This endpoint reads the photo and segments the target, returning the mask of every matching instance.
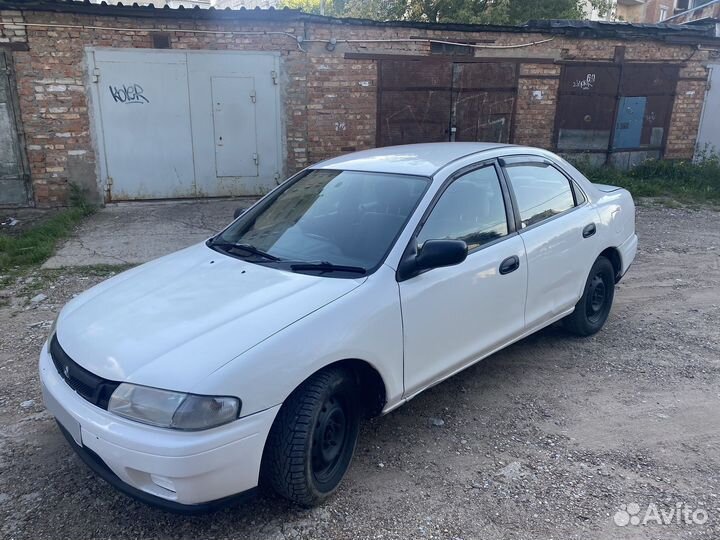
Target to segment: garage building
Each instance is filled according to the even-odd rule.
[[[648,158],[693,158],[708,76],[707,66],[720,47],[710,28],[579,21],[534,21],[519,27],[367,21],[316,16],[289,10],[202,10],[95,4],[65,0],[0,0],[0,205],[67,205],[71,183],[78,183],[100,202],[202,197],[249,196],[265,193],[288,175],[316,161],[347,152],[383,145],[438,141],[491,141],[533,145],[623,167]]]

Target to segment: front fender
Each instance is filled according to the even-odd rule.
[[[314,373],[331,364],[344,359],[358,359],[366,361],[380,373],[386,389],[386,410],[401,402],[403,391],[403,351],[402,326],[398,287],[392,269],[384,265],[361,286],[332,303],[308,315],[242,354],[215,371],[195,387],[194,391],[201,394],[228,395],[238,396],[242,401],[242,417],[281,404],[293,390]]]

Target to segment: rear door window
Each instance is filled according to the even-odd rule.
[[[520,216],[522,227],[525,228],[543,221],[568,210],[575,206],[575,200],[570,182],[567,177],[554,167],[544,163],[510,165],[506,167],[506,172],[515,195]]]

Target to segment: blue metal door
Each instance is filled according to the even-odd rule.
[[[613,148],[617,149],[636,148],[640,147],[640,143],[647,97],[621,97],[620,102],[615,129]]]

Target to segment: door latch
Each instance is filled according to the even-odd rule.
[[[258,166],[259,164],[259,157],[257,153],[253,153],[253,155],[252,155],[255,165]]]
[[[274,85],[278,85],[277,76],[277,72],[274,70],[271,71],[271,76],[273,84]]]
[[[252,103],[256,103],[256,92],[257,91],[253,90],[250,92],[250,96]]]

